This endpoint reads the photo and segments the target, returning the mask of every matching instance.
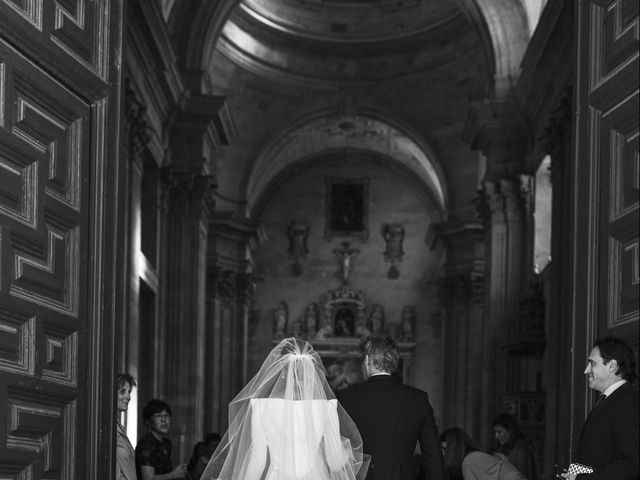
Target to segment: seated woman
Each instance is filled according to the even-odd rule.
[[[500,413],[493,421],[493,428],[497,446],[496,450],[505,455],[516,468],[523,473],[527,480],[533,480],[537,479],[535,458],[532,450],[521,432],[515,419],[512,415],[505,413]]]
[[[280,342],[269,355],[256,375],[229,405],[229,428],[203,474],[201,479],[244,480],[362,480],[366,475],[368,459],[363,458],[361,437],[353,422],[337,401],[327,382],[321,360],[308,342],[293,338],[287,338]]]
[[[454,427],[447,430],[441,434],[440,440],[443,451],[445,471],[447,480],[526,480],[524,476],[510,463],[506,456],[500,453],[490,454],[475,446],[466,432],[458,427]]]

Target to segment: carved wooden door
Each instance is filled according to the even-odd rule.
[[[591,0],[577,2],[576,43],[578,53],[576,75],[577,106],[576,149],[574,160],[575,249],[574,256],[574,310],[576,330],[574,338],[575,374],[574,403],[577,421],[573,432],[578,432],[589,404],[582,369],[594,338],[610,334],[621,336],[638,352],[640,267],[639,224],[640,165],[638,128],[639,46],[638,0]]]
[[[113,294],[118,262],[114,256],[117,218],[118,130],[122,24],[122,1],[96,0],[0,0],[0,478],[35,479],[112,479],[114,316],[117,300]]]

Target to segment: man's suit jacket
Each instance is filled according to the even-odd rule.
[[[419,442],[423,459],[423,466],[427,480],[443,480],[443,461],[437,426],[434,419],[433,410],[424,391],[402,384],[397,377],[386,375],[375,375],[365,382],[339,392],[338,399],[355,423],[363,439],[363,452],[372,456],[366,480],[416,480],[416,466],[414,460],[415,445]]]
[[[640,478],[639,458],[640,454],[639,437],[640,424],[639,413],[640,406],[638,396],[629,383],[625,383],[593,408],[583,427],[576,451],[575,461],[593,467],[595,472],[591,474],[581,474],[577,476],[577,480],[634,480]]]

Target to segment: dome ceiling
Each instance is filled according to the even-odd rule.
[[[236,63],[263,76],[315,84],[357,83],[396,79],[422,74],[429,74],[453,67],[464,68],[464,52],[473,51],[478,39],[476,33],[464,14],[451,0],[397,2],[388,0],[320,1],[245,0],[234,10],[224,28],[216,48]]]

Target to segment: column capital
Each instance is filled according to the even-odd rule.
[[[513,95],[505,98],[487,99],[483,101],[473,102],[469,108],[462,138],[469,143],[472,149],[480,150],[487,158],[487,178],[491,178],[512,175],[522,170],[521,166],[526,155],[529,150],[532,136],[527,121]]]
[[[215,203],[213,191],[215,187],[212,175],[203,175],[194,169],[183,166],[171,165],[161,170],[163,185],[162,206],[163,210],[174,209],[177,213],[206,219],[212,215],[215,209]]]
[[[482,182],[482,190],[479,191],[475,201],[475,205],[480,219],[485,224],[488,220],[492,223],[517,222],[522,220],[522,214],[527,208],[526,203],[528,196],[524,194],[530,186],[527,180],[528,176],[523,176],[511,179],[487,180]]]
[[[142,170],[142,155],[151,138],[149,126],[146,117],[146,106],[138,98],[137,94],[127,80],[125,90],[124,108],[125,114],[125,131],[128,141],[128,155],[131,162]]]

